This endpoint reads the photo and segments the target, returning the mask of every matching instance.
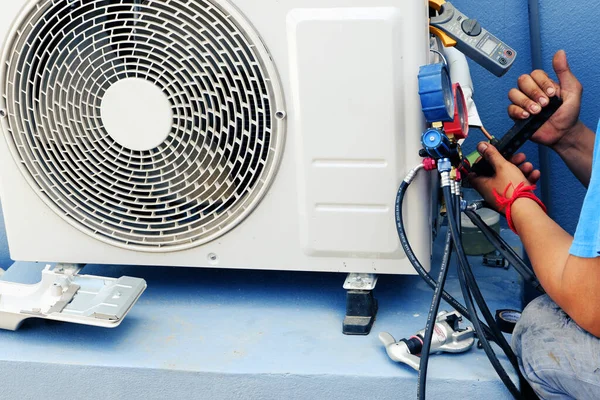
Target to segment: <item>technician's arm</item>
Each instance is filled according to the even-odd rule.
[[[511,208],[512,219],[539,280],[550,297],[582,328],[600,338],[600,258],[586,259],[573,256],[568,253],[574,239],[557,224],[532,200],[521,198],[514,202]],[[471,177],[472,184],[482,194],[489,204],[497,204],[493,192],[503,193],[506,187],[511,184],[515,187],[522,182],[530,185],[533,181],[514,165],[504,159],[500,153],[491,145],[481,143],[478,148],[483,157],[490,163],[496,172],[493,177]],[[534,172],[529,173],[529,177],[538,175]],[[512,189],[507,194],[508,198],[512,196]]]
[[[550,297],[581,327],[595,336],[600,337],[600,258],[587,259],[570,255],[569,251],[573,238],[548,216],[534,201],[527,199],[518,199],[511,208],[513,221],[540,282]]]
[[[513,104],[509,106],[508,113],[514,119],[525,119],[531,114],[538,114],[549,102],[549,97],[560,96],[563,101],[563,106],[551,117],[549,121],[538,130],[532,139],[537,143],[551,147],[558,153],[578,179],[587,187],[590,179],[595,134],[579,120],[579,116],[583,89],[580,83],[571,71],[564,51],[558,51],[554,57],[553,66],[560,84],[554,82],[543,70],[537,70],[528,75],[521,76],[518,81],[518,89],[512,89],[509,93],[509,98]]]
[[[595,133],[587,127],[579,120],[577,124],[573,129],[570,134],[553,147],[580,182],[587,188],[589,184],[592,170],[593,153],[595,138]]]

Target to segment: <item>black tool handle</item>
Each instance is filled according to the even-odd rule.
[[[513,127],[502,137],[496,147],[499,151],[506,159],[510,159],[519,149],[523,145],[528,141],[560,107],[563,103],[561,99],[555,96],[550,98],[550,102],[539,114],[531,116],[524,120],[517,121]],[[472,171],[478,175],[489,176],[493,176],[494,170],[486,160],[482,159],[473,165]]]

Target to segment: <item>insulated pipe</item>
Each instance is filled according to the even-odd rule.
[[[528,5],[530,32],[531,53],[532,61],[532,69],[543,69],[540,15],[539,4],[539,0],[528,0]],[[546,146],[538,145],[538,152],[541,176],[540,182],[541,196],[542,200],[546,206],[550,216],[553,216],[553,212],[550,183],[551,184],[550,170],[551,166],[550,151]]]
[[[447,60],[452,83],[459,83],[464,94],[467,105],[469,121],[469,124],[475,126],[482,126],[482,125],[475,102],[473,101],[474,89],[469,66],[466,56],[462,52],[452,47],[442,49]]]

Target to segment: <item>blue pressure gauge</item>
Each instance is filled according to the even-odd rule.
[[[454,97],[451,81],[448,70],[445,64],[429,64],[431,65],[422,66],[418,77],[419,81],[419,93],[423,112],[426,118],[429,123],[440,122],[448,122],[454,120],[454,114],[455,110]]]

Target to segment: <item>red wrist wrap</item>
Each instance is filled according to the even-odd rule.
[[[536,188],[536,186],[525,186],[525,182],[521,182],[513,191],[512,197],[507,198],[507,193],[510,188],[515,186],[511,183],[507,186],[502,196],[494,189],[493,193],[498,207],[501,210],[505,210],[506,219],[509,227],[513,232],[517,233],[514,224],[512,220],[511,209],[512,204],[519,198],[527,198],[534,201],[542,208],[544,212],[547,212],[546,206],[543,203],[533,192]]]

